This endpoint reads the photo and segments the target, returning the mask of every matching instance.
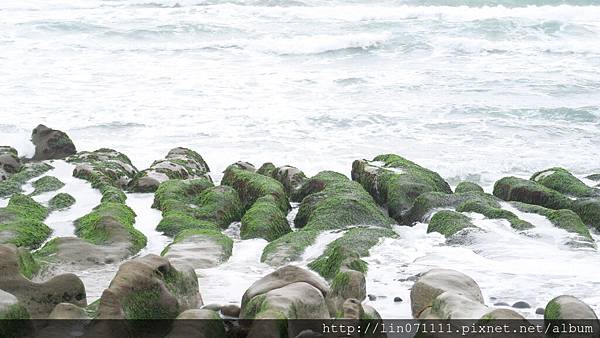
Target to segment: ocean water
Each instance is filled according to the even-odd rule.
[[[560,164],[580,176],[600,171],[600,0],[432,0],[428,1],[222,0],[5,0],[0,2],[0,143],[15,146],[23,155],[33,154],[29,133],[39,123],[68,132],[80,151],[109,146],[127,154],[141,170],[176,146],[187,146],[201,153],[209,164],[217,181],[228,164],[242,159],[258,165],[266,161],[297,166],[310,175],[327,168],[349,174],[352,161],[392,151],[437,171],[453,185],[463,178],[476,181],[488,189],[500,177],[510,175],[528,177],[535,171]],[[572,248],[563,244],[567,234],[539,219],[532,219],[537,228],[527,235],[517,234],[501,221],[482,220],[470,214],[486,232],[461,245],[449,245],[437,234],[426,234],[426,225],[396,228],[402,239],[385,241],[371,251],[368,290],[379,299],[370,303],[388,317],[408,316],[409,277],[433,267],[452,267],[472,275],[481,285],[488,302],[525,300],[538,308],[560,293],[573,293],[600,310],[598,263],[598,251]],[[250,283],[272,269],[259,263],[264,240],[236,241],[232,259],[222,267],[198,272],[205,302],[235,302]],[[137,227],[151,239],[144,253],[158,253],[170,240],[153,230],[161,215],[150,209],[151,195],[129,194],[128,204],[138,212]],[[91,192],[90,201],[81,201],[73,211],[51,216],[55,235],[72,234],[72,220],[89,210],[98,197]],[[81,272],[92,300],[108,285],[116,267]],[[65,177],[66,190],[86,194],[90,187]],[[306,250],[309,257],[320,254],[333,234]],[[56,174],[63,177],[68,166],[59,162]],[[394,304],[395,295],[405,300]]]

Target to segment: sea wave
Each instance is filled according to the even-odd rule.
[[[380,47],[391,39],[392,35],[388,32],[382,32],[378,33],[364,33],[331,35],[327,34],[307,35],[302,35],[287,37],[269,37],[256,40],[251,42],[251,48],[255,48],[259,51],[274,53],[282,55],[299,54],[317,54],[335,51],[346,50],[367,50]]]

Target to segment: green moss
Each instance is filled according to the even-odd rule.
[[[353,164],[352,175],[352,179],[361,183],[366,190],[372,195],[379,204],[386,207],[390,216],[399,222],[406,223],[403,219],[403,215],[413,204],[416,198],[424,193],[434,191],[448,193],[452,193],[451,189],[447,183],[442,179],[440,175],[400,156],[393,154],[387,154],[375,157],[372,161],[379,162],[383,162],[383,166],[376,163],[364,161],[355,161]]]
[[[124,314],[126,319],[144,320],[151,319],[173,319],[177,316],[179,311],[174,311],[167,308],[162,304],[160,293],[160,290],[156,289],[147,289],[145,290],[135,291],[128,296],[122,301]]]
[[[64,187],[65,184],[57,178],[52,176],[45,176],[31,183],[34,189],[33,195],[37,195],[46,192],[54,191]]]
[[[531,178],[531,180],[537,182],[546,187],[567,195],[575,197],[595,197],[600,196],[600,190],[592,188],[588,186],[565,169],[563,168],[555,167],[534,174]]]
[[[497,198],[488,194],[484,194],[477,192],[470,192],[450,194],[435,192],[429,192],[421,195],[416,199],[412,207],[404,216],[404,220],[409,224],[416,222],[423,222],[435,209],[446,208],[455,208],[459,205],[468,201],[482,203],[497,208],[501,208]]]
[[[178,298],[185,297],[198,292],[198,278],[193,270],[188,274],[179,271],[173,268],[164,273],[162,277],[168,290],[169,290],[171,294]]]
[[[547,305],[544,312],[544,319],[547,320],[557,320],[562,319],[561,316],[560,306],[557,301],[556,303],[556,298],[550,301]]]
[[[97,317],[100,303],[100,299],[97,299],[97,300],[93,302],[86,307],[85,306],[84,310],[89,318],[93,319]]]
[[[57,210],[66,209],[70,207],[76,202],[75,198],[71,195],[67,193],[59,193],[51,198],[48,204],[50,210]]]
[[[270,242],[264,249],[261,258],[261,262],[281,261],[285,263],[297,260],[301,257],[307,247],[313,244],[320,231],[303,230],[288,233]]]
[[[586,198],[584,199],[579,199],[573,202],[572,209],[581,219],[584,223],[593,227],[600,231],[600,198]]]
[[[8,336],[1,335],[6,332],[13,332],[13,330],[9,329],[10,323],[5,321],[12,320],[19,320],[30,319],[30,315],[25,307],[19,304],[11,305],[6,311],[0,312],[0,320],[3,320],[2,325],[0,325],[0,336],[6,337]],[[15,326],[13,329],[17,329]]]
[[[331,292],[333,295],[340,296],[346,294],[347,289],[350,278],[349,277],[349,272],[345,271],[340,271],[342,272],[337,273],[333,279],[331,283]]]
[[[287,221],[285,213],[279,208],[274,198],[270,195],[259,198],[245,214],[242,218],[241,222],[240,235],[242,239],[261,238],[272,241],[292,231]]]
[[[174,241],[170,244],[162,251],[161,255],[166,255],[170,249],[171,245],[179,243],[190,237],[195,236],[199,236],[206,237],[210,239],[214,242],[218,244],[223,248],[223,252],[222,261],[225,261],[231,256],[233,247],[233,240],[224,234],[217,230],[208,228],[206,229],[189,229],[181,231],[174,239]]]
[[[215,185],[207,178],[203,177],[198,179],[186,180],[169,180],[160,184],[155,194],[153,207],[163,211],[175,211],[175,210],[188,213],[192,212],[190,206],[197,202],[199,194]]]
[[[242,205],[237,192],[232,188],[228,186],[220,186],[216,187],[212,187],[207,189],[200,194],[198,201],[199,208],[193,211],[194,216],[199,219],[216,222],[221,228],[227,228],[232,222],[241,220],[243,210]]]
[[[240,315],[241,318],[250,319],[255,319],[256,315],[260,313],[268,310],[268,305],[266,301],[266,295],[262,294],[252,298],[246,305],[242,307],[242,312]]]
[[[511,227],[517,230],[524,230],[528,229],[533,228],[533,225],[526,221],[522,220],[517,216],[513,213],[507,210],[501,208],[497,208],[492,205],[478,201],[466,201],[459,205],[456,209],[457,212],[472,212],[479,213],[490,219],[506,219],[510,223]]]
[[[468,217],[464,215],[454,211],[446,210],[442,210],[434,214],[430,222],[429,221],[427,232],[437,232],[447,237],[449,237],[462,230],[466,228],[475,228]]]
[[[275,179],[251,171],[245,170],[234,164],[229,166],[225,171],[221,184],[233,187],[238,193],[244,209],[247,210],[261,197],[269,195],[273,197],[277,206],[281,211],[286,212],[290,209],[290,207],[283,185]]]
[[[110,185],[103,185],[101,189],[100,190],[102,194],[101,203],[106,203],[111,202],[116,203],[120,203],[124,204],[127,198],[124,192],[120,189]]]
[[[570,209],[572,203],[567,197],[556,191],[546,187],[534,181],[522,179],[514,177],[505,177],[495,183],[493,194],[497,197],[506,201],[514,201],[543,206],[552,209]]]
[[[53,231],[41,221],[48,215],[48,209],[34,201],[31,197],[20,194],[15,194],[9,201],[8,205],[4,208],[0,208],[0,232],[5,232],[13,235],[7,237],[6,243],[12,243],[18,246],[24,246],[34,248],[40,245],[50,234]]]
[[[455,190],[455,193],[463,193],[467,192],[484,193],[484,191],[482,187],[475,183],[466,181],[464,181],[459,183]]]
[[[545,217],[554,225],[569,232],[578,234],[593,243],[593,240],[589,231],[581,219],[575,212],[566,209],[554,210],[534,205],[517,202],[513,202],[512,205],[519,210],[523,212],[534,213]]]
[[[143,234],[134,228],[136,214],[128,207],[122,203],[103,203],[98,206],[90,213],[75,221],[76,235],[94,244],[111,244],[113,241],[114,232],[118,233],[121,229],[127,232],[131,243],[130,250],[132,253],[137,253],[141,248],[145,247],[147,239]]]
[[[155,230],[160,231],[170,236],[175,236],[180,232],[187,229],[199,229],[218,230],[218,225],[213,222],[200,220],[181,212],[169,212],[164,215],[162,219]]]
[[[40,270],[40,266],[31,253],[27,249],[23,248],[19,248],[17,257],[17,261],[21,274],[27,278],[30,279]]]
[[[340,173],[332,171],[322,171],[316,175],[306,180],[299,189],[292,193],[291,198],[294,201],[299,202],[303,200],[306,196],[319,192],[323,190],[329,185],[338,183],[348,181],[348,178],[344,175]]]
[[[257,173],[262,175],[270,177],[274,177],[274,173],[278,170],[277,169],[273,163],[267,162],[268,163],[264,163],[257,171]]]
[[[34,258],[40,266],[40,268],[48,263],[53,262],[53,257],[58,251],[58,244],[59,238],[55,238],[45,243],[43,247],[33,253]]]
[[[9,177],[9,179],[5,181],[0,181],[0,197],[5,197],[22,192],[21,186],[29,180],[33,178],[37,177],[48,171],[54,167],[42,162],[33,162],[22,166],[21,170],[13,175]]]
[[[394,238],[398,235],[391,229],[372,227],[357,227],[349,230],[341,237],[330,243],[324,253],[314,261],[309,263],[308,267],[317,272],[325,278],[330,279],[336,276],[342,267],[359,271],[365,273],[367,269],[367,264],[359,258],[369,256],[369,250],[379,242],[381,238],[386,237]]]

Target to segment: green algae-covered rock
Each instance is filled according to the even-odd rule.
[[[461,213],[449,210],[441,210],[433,215],[428,225],[427,232],[437,232],[444,235],[444,236],[449,237],[453,235],[461,230],[468,228],[476,228],[471,222],[469,218]]]
[[[588,186],[565,169],[557,167],[548,169],[535,173],[531,178],[531,180],[537,182],[546,187],[554,190],[566,195],[576,197],[600,197],[600,190]]]
[[[312,192],[305,197],[300,205],[298,213],[294,221],[296,227],[302,227],[308,230],[322,230],[339,229],[355,225],[367,225],[388,227],[395,222],[386,216],[373,199],[358,183],[350,180],[343,175],[331,172],[322,172],[306,181],[300,191]]]
[[[197,202],[199,206],[198,210],[194,210],[194,214],[197,218],[214,222],[220,227],[224,229],[228,227],[233,222],[241,220],[243,208],[237,192],[232,188],[228,186],[217,186],[206,189],[200,194]]]
[[[136,192],[155,192],[161,183],[171,179],[190,179],[204,177],[210,180],[208,174],[210,170],[208,166],[200,154],[188,148],[179,147],[170,150],[164,159],[156,161],[149,168],[138,173],[129,184],[129,190]]]
[[[466,181],[464,181],[459,183],[455,190],[455,194],[456,193],[475,192],[484,193],[484,191],[482,187],[475,183]]]
[[[586,304],[582,301],[575,297],[567,295],[562,295],[550,300],[545,309],[544,314],[544,319],[549,320],[598,320],[597,316],[590,306]]]
[[[189,229],[180,232],[175,238],[173,242],[166,247],[161,254],[168,259],[174,265],[187,264],[191,266],[195,269],[208,268],[216,266],[228,260],[232,253],[233,244],[233,240],[219,231],[211,229]]]
[[[352,179],[358,182],[374,197],[377,202],[388,210],[388,214],[399,222],[404,223],[403,214],[410,209],[417,197],[423,193],[435,191],[435,192],[452,193],[450,186],[442,179],[440,175],[428,169],[422,167],[400,156],[392,154],[376,156],[373,161],[359,160],[354,161],[352,168]]]
[[[562,194],[539,183],[531,180],[527,180],[514,177],[506,177],[497,181],[494,186],[493,192],[494,196],[506,201],[515,201],[537,205],[552,209],[570,209],[572,203],[571,200]]]
[[[553,225],[566,231],[580,235],[582,239],[593,244],[593,240],[589,231],[589,230],[576,213],[570,210],[564,209],[555,210],[546,208],[539,206],[517,202],[512,202],[511,204],[520,211],[542,215],[548,219]]]
[[[48,214],[48,209],[36,202],[30,197],[20,194],[15,194],[9,201],[8,205],[4,208],[0,208],[0,243],[11,243],[17,246],[24,246],[32,248],[38,247],[50,235],[52,230],[42,222]]]
[[[284,187],[286,193],[292,200],[296,202],[300,202],[302,200],[295,200],[294,197],[296,197],[298,189],[303,185],[307,178],[305,174],[299,169],[295,167],[288,165],[283,166],[279,167],[275,167],[272,163],[264,163],[257,171],[257,173],[273,178],[280,182]]]
[[[305,250],[308,246],[312,245],[319,234],[319,230],[302,230],[288,233],[270,242],[264,249],[260,261],[273,266],[281,266],[300,259]]]
[[[33,195],[37,195],[45,192],[49,192],[57,190],[65,186],[65,184],[57,178],[52,176],[45,176],[31,183],[34,189]]]
[[[53,211],[55,210],[59,210],[66,209],[70,207],[76,202],[75,198],[71,195],[67,193],[60,193],[52,197],[48,203],[49,209]]]
[[[27,163],[21,166],[19,171],[11,175],[5,180],[0,180],[0,198],[11,196],[14,194],[21,193],[22,191],[22,187],[27,181],[31,179],[39,176],[52,169],[53,167],[45,163],[37,162],[33,162],[31,163]]]
[[[396,233],[390,229],[374,227],[357,227],[349,230],[341,237],[330,243],[324,253],[319,257],[307,266],[325,278],[330,279],[334,278],[342,269],[350,269],[365,273],[367,269],[367,264],[359,258],[369,256],[369,250],[374,246],[379,243],[380,239],[385,237],[392,238],[397,237]]]
[[[240,233],[241,239],[262,238],[271,241],[276,239],[292,231],[285,214],[278,206],[272,195],[268,195],[259,198],[244,215],[241,221]]]
[[[99,189],[104,196],[112,188],[124,189],[138,172],[126,155],[114,150],[106,148],[102,148],[91,152],[80,152],[75,155],[69,157],[67,161],[76,165],[73,176],[90,182],[94,188]],[[110,193],[114,193],[114,190]]]
[[[225,171],[221,184],[233,187],[238,193],[244,209],[247,210],[261,197],[269,195],[273,197],[277,206],[281,211],[286,212],[290,209],[290,207],[283,185],[278,181],[274,179],[243,168],[237,164],[232,164]]]
[[[136,253],[144,247],[145,247],[147,239],[141,232],[134,228],[136,214],[127,206],[120,203],[101,203],[91,212],[75,221],[76,235],[89,242],[98,245],[126,245],[132,254]]]
[[[600,198],[583,198],[577,200],[573,202],[571,209],[580,216],[581,220],[586,224],[600,230]]]

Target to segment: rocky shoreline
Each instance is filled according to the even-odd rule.
[[[199,337],[240,336],[263,337],[265,331],[282,332],[279,328],[265,327],[256,319],[316,319],[381,320],[375,308],[363,303],[367,298],[368,251],[384,238],[400,238],[393,228],[395,224],[410,226],[417,222],[428,222],[428,232],[438,232],[450,240],[470,231],[483,231],[464,214],[476,212],[486,218],[504,220],[519,234],[535,226],[508,208],[545,217],[554,226],[571,234],[568,245],[574,248],[598,249],[589,229],[600,230],[600,188],[585,183],[563,168],[551,168],[535,173],[529,180],[508,176],[497,181],[491,195],[473,182],[462,182],[453,190],[439,174],[395,154],[380,155],[370,160],[359,159],[352,163],[351,178],[333,171],[323,171],[309,178],[299,168],[266,163],[258,168],[248,162],[236,162],[227,167],[220,184],[214,183],[209,167],[200,154],[188,148],[174,148],[146,169],[138,170],[126,155],[112,149],[78,152],[72,140],[63,132],[40,125],[31,134],[36,150],[32,159],[20,158],[15,148],[0,146],[0,198],[9,200],[0,210],[0,319],[69,319],[86,321],[90,333],[103,334],[102,319],[210,319],[213,324],[193,329]],[[415,277],[410,296],[413,319],[513,319],[526,320],[518,311],[487,305],[476,282],[461,272],[447,269],[433,269]],[[233,240],[224,232],[233,222],[239,222],[241,240],[260,238],[269,242],[261,255],[261,261],[277,269],[254,283],[237,304],[222,305],[204,304],[195,270],[220,266],[232,256]],[[69,208],[76,202],[74,197],[64,192],[57,193],[46,203],[36,202],[32,197],[38,194],[55,192],[65,185],[59,178],[43,175],[52,169],[52,160],[64,160],[74,166],[73,176],[88,182],[102,194],[99,204],[87,214],[74,220],[75,237],[52,237],[52,230],[44,222],[51,213]],[[154,193],[153,207],[161,212],[162,218],[156,229],[173,239],[159,255],[139,255],[148,242],[146,236],[135,227],[136,213],[126,204],[127,193]],[[81,271],[107,264],[121,264],[109,286],[98,300],[88,304],[84,282],[74,274],[60,273],[62,265]],[[590,306],[570,295],[556,295],[542,311],[545,319],[598,319]],[[345,231],[303,269],[293,264],[326,231]],[[118,329],[126,336],[144,329],[124,322]],[[189,327],[169,326],[170,336],[185,336]],[[293,337],[306,333],[290,324],[281,336]],[[291,203],[298,203],[298,209],[291,225],[288,221]],[[586,180],[600,182],[599,174],[590,173]],[[31,193],[22,187],[31,182]]]

